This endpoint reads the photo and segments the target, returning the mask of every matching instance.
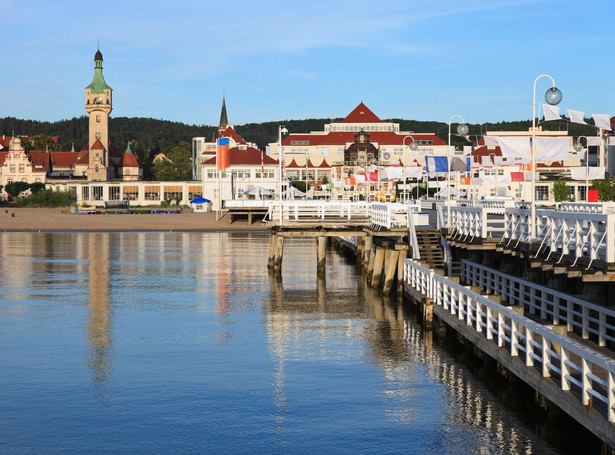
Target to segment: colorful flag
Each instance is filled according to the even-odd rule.
[[[217,152],[216,161],[218,170],[225,170],[229,167],[230,163],[230,159],[228,151],[229,143],[229,138],[224,138],[217,139]]]

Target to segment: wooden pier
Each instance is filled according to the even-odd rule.
[[[448,326],[480,353],[496,361],[498,372],[515,375],[534,389],[546,407],[556,405],[603,441],[605,454],[615,447],[615,310],[609,307],[615,299],[615,216],[609,207],[588,207],[584,204],[536,210],[538,218],[536,236],[529,236],[529,210],[526,203],[476,202],[452,208],[450,224],[440,206],[437,229],[415,228],[411,210],[407,210],[404,223],[397,218],[405,210],[382,207],[361,208],[358,217],[346,212],[327,219],[322,208],[309,218],[295,206],[272,230],[268,264],[275,274],[281,274],[284,240],[288,237],[317,237],[317,270],[319,277],[325,277],[326,243],[330,237],[353,253],[368,285],[386,292],[402,292],[420,307],[427,327]]]

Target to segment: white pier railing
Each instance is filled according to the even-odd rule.
[[[450,208],[451,219],[450,226],[453,228],[452,239],[472,242],[475,238],[500,238],[504,232],[505,225],[504,210],[503,206],[486,207],[480,206],[456,206]],[[448,211],[446,207],[438,207],[438,229],[448,225],[447,221]]]
[[[329,220],[341,220],[339,219],[363,221],[368,220],[370,213],[370,203],[366,202],[330,201],[284,201],[281,205],[282,221],[296,221],[308,219]],[[280,202],[278,201],[270,205],[269,210],[266,216],[266,220],[280,222]]]
[[[421,211],[421,204],[384,204],[374,203],[370,205],[370,219],[371,223],[388,229],[403,227],[408,227],[408,217]]]
[[[555,325],[565,324],[568,332],[575,331],[585,339],[593,337],[600,346],[604,346],[606,341],[615,342],[615,326],[612,321],[615,321],[615,310],[589,302],[585,300],[531,282],[464,259],[461,264],[461,281],[472,286],[479,286],[486,292],[501,295],[509,305],[522,305],[527,308],[530,314],[539,315],[541,319],[550,321]]]
[[[606,405],[598,411],[611,424],[615,423],[615,361],[610,359],[527,318],[510,309],[472,291],[466,287],[447,279],[422,266],[411,259],[405,259],[404,283],[432,300],[434,304],[457,319],[459,323],[483,337],[487,342],[494,343],[497,349],[505,350],[511,358],[521,358],[528,368],[538,372],[543,379],[551,381],[572,400],[576,400],[587,406],[601,402]]]

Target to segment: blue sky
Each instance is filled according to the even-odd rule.
[[[0,38],[4,66],[0,74],[0,115],[51,121],[84,115],[84,87],[91,82],[98,39],[103,56],[105,81],[114,89],[114,116],[138,116],[209,125],[218,124],[223,91],[226,96],[229,121],[236,124],[291,119],[344,117],[362,100],[382,119],[399,118],[447,122],[452,114],[460,114],[470,123],[530,119],[534,78],[543,73],[550,74],[563,93],[562,109],[615,115],[615,91],[613,87],[615,36],[615,0],[475,0],[303,1],[152,1],[108,0],[104,2],[17,0],[0,0],[0,15],[4,18]],[[538,104],[550,82],[543,77],[537,84]]]

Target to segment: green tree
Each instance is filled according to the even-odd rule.
[[[327,176],[323,176],[321,182],[322,185],[327,185],[329,182],[329,180]]]
[[[152,168],[154,179],[161,181],[184,181],[192,179],[192,161],[191,152],[180,146],[176,146],[167,151],[166,158],[160,159],[153,164]]]
[[[44,150],[48,149],[54,151],[59,150],[60,147],[53,140],[50,136],[44,134],[40,134],[32,137],[32,146],[34,150]]]
[[[33,195],[45,189],[45,184],[40,182],[35,182],[31,184],[30,183],[29,188]]]
[[[554,182],[552,191],[553,191],[554,198],[556,202],[560,202],[565,201],[569,198],[570,194],[570,189],[568,185],[562,180],[558,180]]]
[[[598,190],[598,194],[599,200],[603,202],[608,201],[615,201],[615,179],[607,176],[602,180],[594,180],[592,184],[591,189]]]
[[[29,190],[30,186],[27,182],[23,182],[19,181],[20,182],[16,182],[8,183],[5,187],[5,191],[14,198],[16,198],[24,191]]]

